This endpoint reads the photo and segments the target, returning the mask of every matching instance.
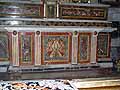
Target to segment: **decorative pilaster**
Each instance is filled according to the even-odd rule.
[[[18,39],[18,35],[17,31],[13,31],[12,38],[12,60],[13,66],[19,66],[19,48]]]
[[[72,51],[73,49],[72,54],[72,64],[77,64],[78,56],[78,32],[76,30],[73,34],[72,39]]]
[[[40,31],[36,31],[35,38],[35,64],[36,66],[41,65],[41,35]]]
[[[97,35],[98,35],[96,31],[92,33],[94,34],[91,36],[91,59],[90,63],[94,64],[95,62],[96,64],[97,58]]]

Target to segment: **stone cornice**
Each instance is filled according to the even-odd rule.
[[[73,26],[88,27],[112,27],[112,23],[110,22],[105,21],[101,21],[93,20],[94,21],[90,20],[92,21],[88,20],[70,20],[56,19],[23,19],[25,20],[21,19],[14,19],[10,18],[12,19],[4,19],[6,20],[2,19],[1,20],[0,25],[12,25],[10,26],[17,25],[21,25],[19,26],[24,25],[30,25],[45,26]]]

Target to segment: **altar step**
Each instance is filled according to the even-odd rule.
[[[78,90],[120,90],[120,86],[111,86],[107,87],[103,87],[91,88],[82,88]]]
[[[120,90],[120,78],[118,77],[107,77],[105,78],[92,78],[82,79],[78,79],[72,80],[72,84],[74,84],[76,88],[78,88],[80,90]]]
[[[112,74],[112,69],[110,68],[82,68],[84,69],[76,70],[68,70],[54,71],[36,72],[33,71],[29,72],[25,71],[27,72],[23,71],[22,73],[22,71],[18,72],[10,72],[9,74],[10,80],[17,80],[17,79],[23,80],[30,79],[28,80],[33,79],[31,80],[36,79],[55,79],[53,78],[62,79],[71,79],[82,78],[86,78],[90,77],[88,78],[104,77],[111,76]]]

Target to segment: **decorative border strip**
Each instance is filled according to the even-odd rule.
[[[79,27],[83,26],[92,27],[90,26],[97,27],[112,27],[112,23],[108,23],[98,22],[72,22],[66,21],[68,22],[64,21],[58,21],[60,22],[56,21],[20,21],[14,20],[19,23],[15,24],[16,25],[35,25],[48,26],[81,26]],[[0,25],[13,25],[10,23],[14,21],[5,20],[1,20]]]
[[[8,32],[8,38],[9,36],[8,42],[9,48],[8,52],[9,50],[9,59],[12,64],[12,32]]]

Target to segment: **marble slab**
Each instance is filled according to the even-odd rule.
[[[76,88],[67,80],[33,80],[35,81],[31,80],[33,81],[14,81],[0,82],[0,90],[77,90],[77,88]]]

